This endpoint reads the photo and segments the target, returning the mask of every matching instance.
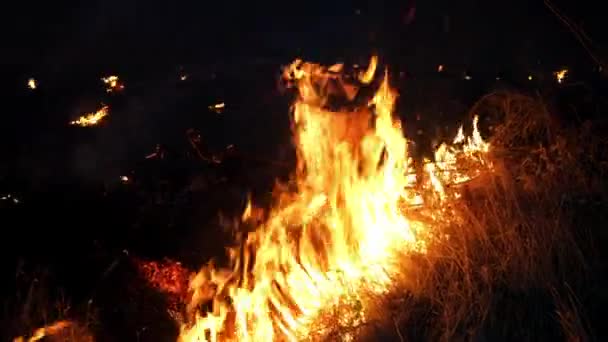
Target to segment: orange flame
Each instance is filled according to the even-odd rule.
[[[77,125],[82,127],[93,126],[98,124],[102,119],[108,115],[109,109],[108,105],[105,105],[96,112],[87,114],[80,117],[76,120],[70,122],[70,125]]]
[[[300,97],[293,107],[294,136],[298,160],[295,177],[296,193],[282,192],[263,223],[255,231],[242,234],[237,247],[229,249],[230,268],[219,269],[210,264],[202,269],[191,281],[192,299],[188,306],[192,319],[182,324],[179,341],[202,341],[233,340],[254,341],[295,340],[328,333],[321,322],[323,313],[329,310],[342,310],[338,324],[360,324],[366,321],[373,304],[365,294],[378,295],[389,292],[395,276],[403,271],[402,255],[425,253],[431,227],[408,217],[403,207],[421,205],[424,199],[413,189],[416,182],[423,182],[413,177],[411,161],[407,154],[407,140],[403,135],[400,122],[391,117],[397,94],[389,87],[387,75],[369,104],[352,112],[330,112],[322,107],[326,99],[316,86],[329,78],[341,78],[326,67],[298,60],[285,69],[284,76],[298,87]],[[439,164],[428,162],[425,167],[428,175],[422,188],[443,201],[451,196],[444,186],[445,182],[455,179],[440,172]],[[456,160],[477,155],[476,148],[486,151],[489,147],[476,135],[466,141],[464,134],[461,140],[467,142],[460,148],[443,148]],[[241,218],[246,219],[252,215],[249,205]],[[211,308],[207,311],[198,311],[202,304]]]
[[[563,69],[554,73],[557,81],[558,83],[562,83],[565,79],[568,73],[568,69]]]
[[[72,325],[72,322],[68,321],[58,321],[52,324],[35,330],[31,337],[26,340],[24,337],[18,337],[13,340],[15,342],[32,342],[39,341],[46,337],[55,335]]]
[[[114,75],[110,75],[112,76],[104,77],[101,79],[107,87],[106,92],[120,91],[124,89],[124,84],[120,82],[119,77]]]

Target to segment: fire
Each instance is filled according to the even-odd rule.
[[[188,279],[190,276],[190,271],[183,267],[180,262],[166,259],[161,263],[152,261],[135,260],[139,271],[150,284],[152,286],[161,291],[169,294],[181,296],[187,294],[188,284]]]
[[[369,65],[367,70],[359,75],[359,80],[363,83],[367,84],[371,82],[373,80],[375,73],[377,65],[377,55],[376,57],[375,55],[371,57]]]
[[[223,102],[221,102],[216,104],[208,106],[208,108],[212,111],[213,111],[218,114],[222,113],[225,107],[225,103]]]
[[[112,75],[111,76],[105,77],[101,79],[107,87],[105,92],[119,91],[123,90],[125,85],[121,83],[118,76]]]
[[[35,330],[31,337],[26,340],[24,337],[18,337],[13,340],[13,342],[26,342],[24,341],[31,342],[40,341],[46,337],[55,335],[59,333],[63,330],[71,326],[73,322],[65,321],[61,320],[63,321],[58,321],[50,325]]]
[[[29,89],[33,90],[37,89],[37,81],[33,78],[29,78],[27,84]]]
[[[568,72],[568,69],[563,69],[554,73],[557,81],[558,83],[562,83],[566,77]]]
[[[445,174],[462,159],[480,160],[489,147],[478,134],[476,126],[472,137],[458,136],[457,147],[443,147],[437,163],[427,162],[421,180],[412,174],[413,166],[408,154],[408,140],[403,136],[401,123],[393,118],[392,113],[397,94],[391,89],[386,75],[375,95],[367,105],[350,112],[333,112],[324,108],[328,100],[321,86],[331,79],[338,79],[345,84],[349,78],[337,73],[338,67],[326,67],[298,60],[285,69],[284,77],[297,87],[300,95],[293,107],[293,129],[298,161],[294,179],[295,192],[282,191],[265,219],[254,231],[241,233],[237,246],[229,249],[230,268],[218,269],[211,263],[191,279],[192,299],[188,306],[190,320],[182,323],[179,341],[251,340],[258,341],[312,339],[324,336],[337,326],[353,326],[365,323],[374,305],[370,298],[390,291],[395,278],[404,272],[404,259],[409,255],[425,255],[432,226],[409,217],[407,207],[423,205],[424,199],[416,188],[441,201],[453,197],[445,184],[466,176],[464,172]],[[324,315],[337,309],[339,313],[339,322],[323,325]],[[355,77],[361,84],[348,84],[354,92],[372,81],[367,77]],[[242,220],[250,219],[252,208],[250,203],[243,214]],[[375,57],[367,71],[375,68]]]
[[[93,126],[98,124],[102,119],[108,115],[109,111],[109,106],[105,105],[95,112],[84,115],[80,117],[76,120],[70,122],[70,125],[77,125],[82,127]]]

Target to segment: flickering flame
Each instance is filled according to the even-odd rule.
[[[208,107],[210,110],[215,112],[219,114],[220,113],[224,110],[225,106],[225,104],[224,102],[220,102],[220,103],[215,104]]]
[[[554,73],[556,78],[557,82],[561,84],[563,82],[567,75],[568,71],[568,69],[563,69]]]
[[[105,92],[119,91],[124,89],[124,85],[119,80],[118,76],[114,75],[102,78],[102,80],[107,87]]]
[[[465,138],[463,126],[460,126],[456,136],[453,140],[453,145],[441,144],[435,152],[435,159],[434,163],[425,165],[425,170],[433,174],[431,178],[439,178],[444,183],[458,184],[466,182],[470,180],[481,173],[483,169],[479,168],[475,168],[475,166],[483,165],[487,169],[492,169],[492,164],[484,157],[490,148],[489,143],[485,142],[482,138],[478,128],[478,116],[473,117],[473,131],[471,136]],[[433,182],[434,189],[439,193],[443,191]],[[461,166],[466,166],[466,172],[461,172]],[[471,165],[471,161],[474,161],[474,165]]]
[[[439,72],[443,72],[444,68],[445,67],[441,64],[439,65],[438,66],[437,71]]]
[[[373,55],[370,60],[370,62],[366,71],[361,73],[359,77],[359,79],[362,83],[366,84],[370,83],[373,79],[376,71],[377,65],[377,56]]]
[[[461,147],[444,147],[438,163],[426,162],[424,180],[412,176],[412,163],[407,151],[408,140],[403,136],[400,122],[391,116],[397,94],[390,88],[386,74],[377,92],[368,105],[351,112],[331,112],[321,107],[326,100],[311,85],[334,76],[327,67],[298,60],[286,68],[285,75],[298,88],[300,96],[293,107],[293,130],[298,162],[294,180],[296,192],[283,191],[263,222],[253,231],[241,233],[237,246],[229,249],[230,267],[223,269],[216,268],[212,263],[202,269],[190,282],[192,298],[188,306],[190,320],[182,323],[179,341],[261,341],[311,339],[315,336],[323,336],[339,325],[350,326],[365,323],[373,305],[366,294],[380,295],[389,292],[394,277],[403,271],[403,255],[424,254],[431,226],[408,217],[404,207],[424,205],[423,197],[413,189],[416,182],[422,182],[422,189],[442,201],[453,196],[443,184],[466,176],[464,170],[450,177],[450,167],[463,160],[487,151],[489,147],[480,137],[476,128],[472,138],[456,137]],[[324,326],[322,315],[330,310],[339,310],[339,321]],[[241,217],[245,221],[253,215],[250,202]]]
[[[108,105],[105,105],[96,112],[87,114],[80,117],[76,120],[70,122],[70,125],[77,125],[82,127],[93,126],[98,124],[102,119],[108,115],[109,109]]]
[[[30,89],[35,90],[37,87],[37,81],[33,78],[29,78],[27,84]]]
[[[34,342],[42,340],[46,337],[55,335],[73,324],[69,321],[58,321],[50,325],[35,330],[31,337],[27,339],[23,337],[18,337],[13,340],[13,342]]]

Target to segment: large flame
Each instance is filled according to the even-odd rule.
[[[389,291],[394,277],[403,272],[403,256],[409,254],[424,254],[432,226],[406,217],[406,207],[423,204],[419,191],[426,191],[440,200],[450,197],[444,186],[446,182],[465,179],[465,173],[451,170],[460,158],[478,157],[478,152],[486,152],[488,147],[476,133],[468,140],[462,135],[456,147],[443,147],[438,153],[438,163],[426,163],[424,179],[416,179],[401,124],[391,116],[397,94],[390,88],[386,74],[376,94],[367,105],[350,112],[333,112],[323,108],[328,100],[319,85],[327,84],[328,78],[348,79],[337,73],[343,68],[334,66],[328,68],[298,60],[286,69],[285,74],[298,88],[300,95],[293,108],[293,130],[298,160],[294,191],[283,191],[268,214],[268,219],[253,231],[242,235],[237,246],[229,250],[230,268],[218,269],[211,264],[200,271],[191,281],[192,299],[189,308],[192,320],[182,324],[179,341],[248,340],[252,341],[299,340],[328,333],[321,322],[323,313],[329,310],[343,310],[338,324],[360,324],[366,321],[372,303],[365,294],[382,294]],[[362,83],[351,85],[353,89],[369,84],[376,65],[375,57],[367,71],[352,78]],[[252,209],[249,205],[242,218],[247,219]]]

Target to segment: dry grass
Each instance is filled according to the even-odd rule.
[[[406,286],[408,294],[396,294],[388,301],[403,303],[391,312],[401,328],[399,334],[409,335],[406,339],[457,340],[532,340],[558,338],[574,341],[587,340],[590,331],[576,297],[577,290],[585,285],[586,256],[583,252],[591,246],[588,235],[593,226],[583,227],[573,224],[581,203],[604,198],[606,192],[602,151],[606,144],[595,135],[588,124],[577,127],[561,127],[541,100],[515,93],[500,93],[487,95],[474,107],[471,114],[490,115],[495,121],[494,134],[491,142],[494,148],[492,159],[497,167],[494,174],[478,179],[462,190],[463,200],[449,208],[457,220],[451,219],[441,230],[450,237],[433,241],[428,254],[408,264],[415,276]]]
[[[608,193],[604,182],[606,141],[586,123],[576,127],[564,127],[550,112],[545,104],[539,99],[516,93],[492,93],[478,101],[469,114],[491,118],[494,171],[457,190],[462,193],[462,200],[443,208],[447,213],[445,221],[433,221],[440,226],[441,237],[432,240],[425,255],[405,256],[403,279],[396,280],[394,289],[389,296],[377,299],[375,320],[367,322],[364,335],[359,328],[354,334],[361,340],[439,340],[444,341],[477,340],[551,340],[586,341],[593,337],[584,309],[576,296],[587,286],[587,263],[592,245],[593,230],[602,228],[602,222],[580,226],[580,208],[591,202],[601,203]],[[353,327],[337,329],[330,340],[342,340],[353,336]],[[340,320],[343,314],[339,313],[333,318],[327,318],[326,325]]]
[[[2,333],[0,337],[4,340],[12,340],[19,341],[18,336],[27,341],[35,335],[36,331],[44,327],[49,327],[58,322],[66,322],[66,324],[59,324],[63,328],[47,330],[45,341],[84,342],[93,342],[92,330],[97,322],[97,316],[95,308],[88,304],[83,307],[73,307],[70,301],[62,291],[56,291],[57,287],[53,283],[51,275],[46,271],[36,270],[26,271],[23,263],[19,263],[15,276],[15,295],[3,303],[3,312],[0,324]]]

